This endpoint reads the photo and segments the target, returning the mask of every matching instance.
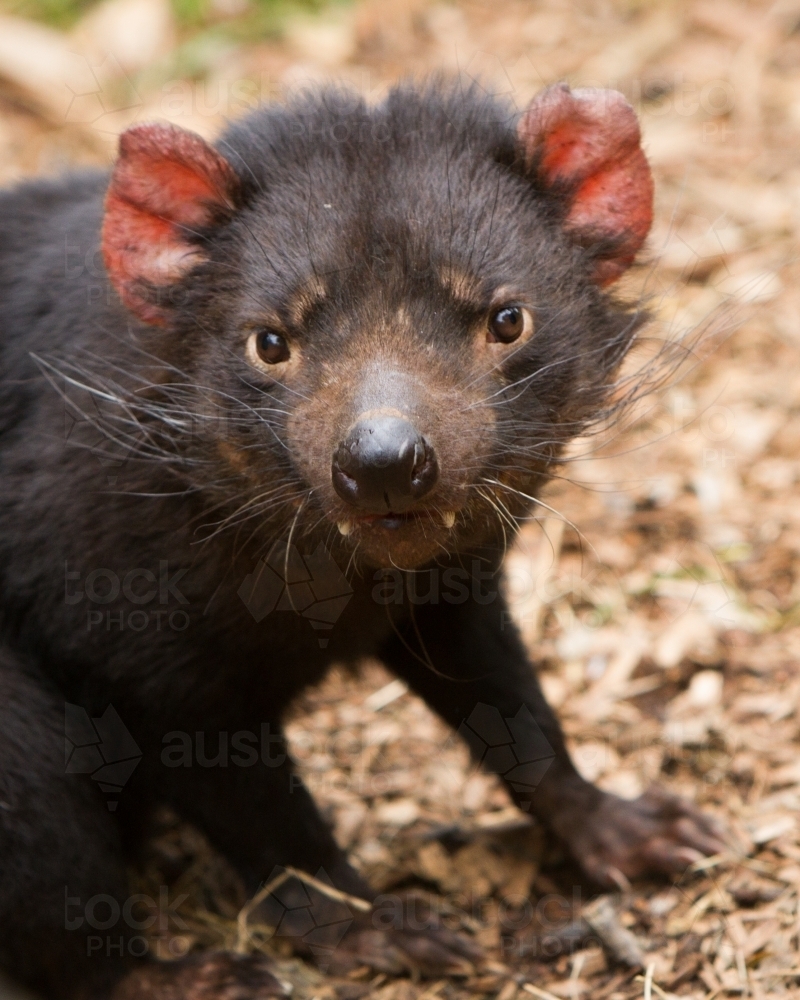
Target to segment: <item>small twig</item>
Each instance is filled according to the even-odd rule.
[[[656,966],[656,962],[651,962],[647,967],[646,973],[642,976],[635,976],[634,981],[638,983],[644,983],[644,1000],[651,1000],[651,990],[663,1000],[673,1000],[674,994],[661,989],[657,982],[654,981],[653,976]]]
[[[751,992],[750,987],[745,959],[743,951],[740,948],[736,950],[736,961],[737,969],[743,991],[747,993]]]
[[[688,871],[696,873],[708,870],[722,864],[729,864],[750,869],[758,873],[774,876],[775,866],[731,852],[721,852],[721,853],[704,858],[690,865]]]
[[[433,1000],[447,983],[447,980],[443,979],[436,982],[419,995],[418,1000]]]
[[[368,912],[372,910],[373,904],[369,901],[337,889],[319,880],[305,872],[290,867],[285,870],[297,879],[314,888],[322,894],[332,899],[352,906],[362,912]]]
[[[651,1000],[652,992],[654,969],[655,971],[655,962],[650,962],[647,966],[644,981],[644,987],[643,994],[644,1000]]]
[[[653,991],[663,1000],[672,1000],[675,995],[667,992],[663,989],[651,978],[650,985]],[[647,989],[647,982],[645,976],[637,975],[635,981],[645,983],[645,992]],[[647,968],[650,968],[654,969],[654,964]],[[646,991],[644,996],[647,996]]]
[[[248,925],[248,919],[251,912],[269,895],[287,881],[290,876],[289,870],[287,869],[259,889],[255,895],[241,908],[237,916],[237,937],[233,951],[238,954],[246,954],[250,936]]]
[[[700,872],[705,871],[724,863],[736,863],[736,856],[730,852],[726,851],[703,858],[693,863],[689,866],[688,871],[693,872]]]
[[[636,969],[629,969],[616,975],[600,989],[593,992],[592,1000],[604,1000],[633,978],[635,978]]]
[[[233,950],[239,955],[247,952],[250,936],[248,925],[248,920],[251,913],[257,906],[290,878],[293,877],[310,886],[329,898],[352,906],[362,912],[369,912],[372,908],[372,904],[362,898],[353,896],[326,884],[307,873],[288,866],[286,869],[265,885],[242,907],[237,916],[237,939]]]
[[[530,983],[522,983],[522,989],[541,1000],[559,1000],[555,995]]]
[[[623,872],[614,866],[609,866],[606,873],[623,893],[631,890],[631,883],[624,874]]]
[[[662,1000],[673,1000],[675,994],[668,993],[660,987],[657,983],[653,982],[652,984],[652,988],[661,999]]]
[[[616,959],[633,968],[643,968],[645,964],[639,944],[631,931],[621,925],[615,909],[608,895],[604,895],[583,907],[583,917],[600,939],[604,946]]]

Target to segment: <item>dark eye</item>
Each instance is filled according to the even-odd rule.
[[[496,310],[490,317],[488,328],[488,340],[504,343],[510,343],[516,340],[525,332],[527,311],[520,307],[514,306],[507,306]]]
[[[263,331],[255,334],[255,345],[258,356],[265,364],[274,365],[287,361],[290,356],[289,346],[285,338],[280,334],[273,331]]]

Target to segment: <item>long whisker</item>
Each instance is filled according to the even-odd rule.
[[[503,483],[498,480],[486,479],[485,481],[515,494],[533,504],[541,506],[552,513],[556,517],[575,531],[583,544],[584,541],[591,551],[599,560],[599,556],[594,545],[590,540],[574,522],[559,511],[538,497],[534,497],[516,488]]]

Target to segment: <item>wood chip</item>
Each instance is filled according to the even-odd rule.
[[[634,935],[621,924],[616,910],[609,896],[602,896],[583,908],[582,915],[612,956],[618,961],[635,968],[644,967],[644,956]]]

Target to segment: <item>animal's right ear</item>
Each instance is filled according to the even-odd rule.
[[[526,165],[540,187],[556,196],[564,207],[563,227],[577,244],[594,249],[593,281],[602,286],[617,280],[632,263],[650,228],[653,211],[653,184],[649,166],[641,146],[641,135],[635,111],[619,91],[589,88],[573,90],[563,83],[547,88],[535,97],[520,119],[517,133]]]
[[[102,237],[102,250],[107,273],[126,307],[147,323],[164,326],[170,321],[169,289],[203,259],[202,239],[209,227],[228,219],[240,200],[240,182],[229,162],[199,136],[169,124],[143,124],[128,129],[120,136],[119,155],[114,167],[106,197]]]

